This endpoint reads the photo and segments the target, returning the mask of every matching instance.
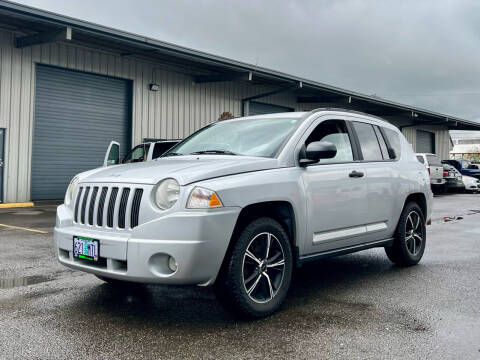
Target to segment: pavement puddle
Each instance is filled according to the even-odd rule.
[[[21,277],[14,278],[10,278],[0,279],[0,289],[9,289],[19,287],[32,285],[50,281],[52,281],[54,278],[48,276],[36,275]]]

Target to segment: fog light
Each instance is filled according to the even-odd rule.
[[[174,259],[171,255],[169,258],[168,265],[171,271],[174,272],[177,270],[178,266],[177,261],[176,263],[175,257]]]

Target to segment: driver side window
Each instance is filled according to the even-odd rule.
[[[335,157],[327,159],[323,159],[318,163],[324,164],[328,163],[349,162],[353,162],[353,153],[350,139],[345,121],[341,120],[327,120],[322,122],[314,129],[305,142],[305,146],[312,142],[319,141],[325,141],[333,143],[337,147],[337,152]]]

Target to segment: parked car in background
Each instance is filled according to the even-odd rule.
[[[319,109],[309,112],[272,114],[217,121],[201,129],[155,160],[103,168],[95,172],[76,176],[67,190],[64,204],[58,207],[54,234],[57,259],[65,266],[92,274],[109,283],[139,282],[143,283],[213,285],[218,299],[230,310],[245,317],[259,317],[271,314],[283,303],[290,287],[293,269],[309,261],[384,246],[388,259],[400,266],[412,266],[419,262],[425,250],[426,224],[431,217],[433,199],[427,171],[415,158],[411,147],[397,127],[376,117],[349,111]]]
[[[430,182],[433,192],[444,192],[445,188],[444,170],[443,165],[437,155],[428,153],[417,153],[416,155],[419,162],[423,164],[427,168],[430,178]]]
[[[151,140],[138,145],[131,149],[124,158],[121,163],[124,164],[136,162],[150,161],[159,157],[179,142],[180,140]]]
[[[476,164],[472,164],[471,161],[467,160],[460,160],[453,159],[449,160],[443,160],[442,163],[451,165],[455,167],[462,175],[474,177],[478,179],[480,179],[480,169],[478,165]]]
[[[464,184],[464,188],[466,192],[476,192],[480,191],[480,180],[476,178],[468,176],[463,175],[462,178],[462,180]]]
[[[462,176],[460,172],[454,167],[448,164],[443,164],[444,172],[445,186],[445,190],[448,191],[462,192],[465,189],[464,184],[462,180]]]

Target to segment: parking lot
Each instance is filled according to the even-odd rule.
[[[427,250],[419,266],[403,269],[391,265],[381,248],[309,264],[297,271],[288,299],[281,311],[266,319],[249,322],[238,322],[219,306],[210,289],[191,287],[135,286],[123,289],[113,288],[91,275],[70,270],[59,265],[55,259],[52,228],[55,222],[55,204],[47,204],[33,208],[0,210],[0,358],[66,358],[105,359],[198,358],[233,359],[260,358],[413,358],[480,359],[480,194],[438,195],[434,201],[433,223],[428,228]]]

